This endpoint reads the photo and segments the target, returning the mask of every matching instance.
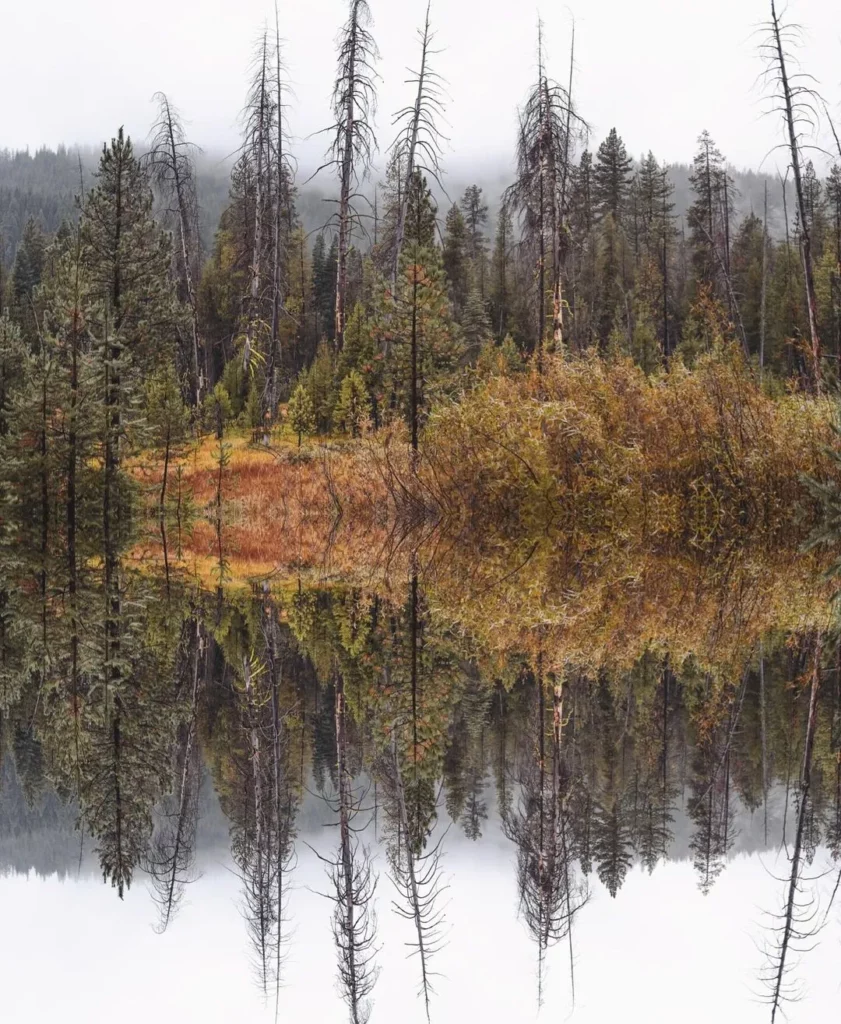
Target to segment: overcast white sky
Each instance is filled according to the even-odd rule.
[[[272,0],[147,0],[135,5],[112,0],[12,0],[4,6],[0,93],[3,98],[0,147],[22,148],[61,143],[98,143],[122,124],[136,138],[145,136],[152,116],[151,94],[165,90],[189,120],[193,139],[209,150],[234,148],[251,46],[265,20],[273,18]],[[701,129],[708,128],[733,164],[756,167],[777,139],[777,122],[761,118],[755,27],[766,17],[769,0],[570,0],[547,0],[542,4],[551,68],[556,77],[566,80],[572,10],[577,20],[577,91],[580,107],[599,140],[615,124],[634,155],[651,148],[660,159],[689,161]],[[454,170],[483,158],[496,163],[509,157],[514,137],[515,113],[533,76],[537,3],[510,0],[433,0],[433,19],[443,51],[436,65],[449,82],[450,164]],[[327,124],[336,32],[346,12],[347,0],[280,0],[282,30],[295,97],[291,112],[292,133],[302,138]],[[404,68],[416,58],[416,27],[421,21],[426,0],[371,0],[375,35],[382,53],[379,130],[381,148],[391,142],[390,113],[405,102]],[[841,99],[841,17],[837,0],[790,0],[790,15],[806,25],[803,65],[818,78],[836,113]],[[324,148],[322,139],[298,144],[302,165],[310,166]]]
[[[432,1010],[436,1024],[536,1022],[581,1024],[679,1022],[683,1024],[768,1024],[769,1010],[758,1001],[762,909],[776,909],[782,888],[772,872],[788,870],[770,858],[736,856],[705,898],[689,861],[663,863],[650,877],[639,867],[632,869],[615,901],[593,876],[594,897],[575,923],[576,1007],[572,1015],[565,944],[550,951],[543,1013],[536,1014],[535,947],[516,915],[514,852],[506,846],[470,845],[465,839],[448,848],[442,862],[448,879],[447,942],[433,966],[439,973]],[[218,865],[192,888],[182,913],[163,937],[152,933],[152,903],[139,877],[123,902],[95,875],[77,882],[19,876],[0,878],[4,928],[0,932],[0,979],[4,980],[4,1019],[15,1022],[78,1024],[201,1022],[207,1024],[273,1024],[273,1002],[264,1007],[250,976],[236,875]],[[325,890],[324,868],[301,842],[289,909],[293,928],[279,1020],[333,1022],[345,1020],[335,987],[335,956],[330,937],[329,904],[313,890]],[[374,1022],[426,1023],[417,997],[417,960],[406,958],[409,926],[392,912],[390,882],[380,877],[377,962],[383,969],[374,991]],[[841,929],[836,908],[814,951],[800,958],[794,977],[803,985],[803,1002],[785,1007],[790,1024],[839,1019],[838,942]],[[835,874],[821,879],[824,913]],[[814,872],[829,858],[820,850]],[[385,871],[382,855],[375,868]]]

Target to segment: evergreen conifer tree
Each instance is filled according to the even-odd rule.
[[[313,251],[312,270],[313,300],[316,313],[316,322],[319,339],[333,340],[334,334],[336,283],[338,248],[338,240],[334,237],[328,250],[321,234],[316,241]]]
[[[729,236],[734,194],[733,182],[727,172],[723,157],[708,132],[704,131],[699,138],[699,148],[694,159],[690,182],[695,197],[687,216],[696,289],[703,285],[711,286],[718,297],[724,298],[727,284],[722,280],[722,268],[729,268]]]
[[[513,238],[513,228],[511,216],[504,204],[499,212],[491,266],[490,301],[490,314],[492,330],[499,341],[507,332],[511,308],[512,273],[510,252]]]
[[[483,199],[482,189],[475,184],[468,187],[463,194],[460,205],[466,227],[467,243],[467,253],[471,268],[472,286],[478,289],[481,299],[485,300],[487,248],[484,230],[487,223],[488,208]]]
[[[20,308],[25,308],[32,298],[36,288],[40,283],[46,259],[47,239],[41,225],[31,216],[27,221],[18,247],[12,272],[12,282],[14,301]]]
[[[436,218],[437,211],[426,179],[420,171],[415,171],[409,192],[405,228],[404,245],[411,245],[429,248],[435,246],[437,229]]]
[[[131,143],[121,129],[109,146],[104,146],[94,189],[88,193],[82,210],[81,259],[92,302],[87,318],[98,342],[105,409],[104,450],[105,532],[122,523],[119,478],[122,461],[122,448],[135,419],[127,415],[139,402],[143,381],[157,369],[172,363],[175,357],[179,311],[170,272],[172,261],[171,240],[151,216],[153,199],[147,176],[135,155]]]
[[[628,156],[624,143],[615,128],[611,128],[608,136],[599,147],[593,169],[593,201],[596,217],[601,220],[610,214],[618,226],[624,221],[631,189],[633,160]]]
[[[461,325],[467,352],[474,356],[489,337],[491,332],[487,312],[478,287],[474,286],[469,293],[462,316]]]
[[[146,417],[153,447],[162,453],[163,461],[159,506],[160,516],[164,516],[169,469],[171,460],[188,438],[189,424],[189,412],[184,403],[180,387],[174,372],[174,365],[170,364],[159,369],[146,383]]]
[[[457,316],[464,307],[469,289],[468,241],[467,230],[463,215],[458,205],[454,204],[447,213],[443,250],[443,266],[449,285],[449,291]]]
[[[349,374],[342,380],[335,409],[333,415],[333,421],[338,428],[355,438],[360,435],[363,425],[369,418],[371,410],[369,396],[364,382],[360,374],[355,370],[351,370]]]
[[[315,415],[311,397],[306,384],[302,381],[297,384],[288,403],[287,414],[290,427],[297,436],[299,449],[301,447],[302,437],[314,431],[315,427]]]

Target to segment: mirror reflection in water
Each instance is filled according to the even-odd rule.
[[[838,1005],[834,961],[841,932],[841,908],[835,900],[841,857],[841,655],[831,629],[817,621],[720,645],[721,661],[655,643],[589,664],[558,657],[558,633],[536,626],[529,652],[491,649],[434,607],[415,574],[385,597],[359,587],[264,583],[207,593],[174,576],[163,579],[122,569],[109,597],[94,584],[80,588],[73,603],[24,588],[3,594],[0,808],[0,889],[5,910],[4,974],[31,974],[32,950],[51,965],[51,984],[16,985],[11,1019],[104,1020],[121,990],[136,992],[121,1014],[127,1021],[201,1013],[202,1020],[463,1020],[468,1013],[500,1021],[574,1016],[585,1023],[644,1011],[646,1019],[706,1019],[726,1004],[741,1021],[767,1020],[770,1012],[808,1021]]]

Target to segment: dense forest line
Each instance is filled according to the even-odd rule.
[[[17,151],[0,149],[0,249],[5,274],[10,273],[28,221],[35,220],[47,235],[54,235],[64,220],[74,220],[78,214],[77,195],[92,186],[102,152],[91,146],[62,146]],[[734,184],[733,195],[736,221],[763,210],[767,186],[769,234],[777,240],[785,236],[785,209],[794,210],[796,200],[791,179],[783,180],[774,173],[726,165]],[[201,263],[212,249],[214,237],[228,202],[234,156],[209,148],[197,148],[194,155],[196,186],[200,216]],[[454,197],[461,197],[472,183],[481,188],[488,206],[487,236],[494,237],[504,193],[513,171],[501,165],[497,167],[476,166],[471,181],[463,168],[445,170],[440,182],[429,182],[437,211],[439,231],[443,231],[446,212]],[[299,170],[295,210],[307,237],[312,240],[324,227],[329,185],[317,178],[310,180],[312,170]],[[672,191],[675,223],[682,230],[693,201],[690,163],[663,163]],[[371,204],[382,185],[376,163],[369,178],[360,183],[360,192]],[[141,130],[134,140],[141,158],[147,151],[148,136]],[[643,156],[634,157],[635,171],[645,162]]]
[[[809,160],[798,117],[811,96],[786,92],[787,51],[763,55],[791,139],[785,183],[745,177],[749,208],[711,134],[702,132],[677,210],[674,174],[651,153],[634,162],[615,128],[596,146],[570,89],[550,77],[546,41],[539,35],[537,79],[520,110],[519,138],[512,140],[516,170],[491,223],[488,199],[478,183],[442,203],[444,87],[435,72],[429,10],[419,36],[417,63],[386,159],[384,180],[372,187],[377,48],[366,0],[352,0],[339,42],[328,156],[314,179],[327,202],[298,177],[286,125],[287,88],[279,26],[261,35],[243,115],[243,138],[221,210],[218,180],[198,169],[198,155],[170,98],[159,93],[157,118],[141,155],[122,131],[105,147],[94,175],[70,152],[3,155],[4,250],[2,343],[6,356],[2,398],[4,423],[73,407],[78,421],[111,424],[101,441],[114,459],[165,406],[166,430],[181,430],[181,420],[219,430],[233,418],[257,431],[278,421],[284,400],[295,432],[359,431],[404,418],[415,446],[430,405],[468,390],[477,374],[540,369],[545,356],[597,353],[605,359],[630,358],[651,375],[678,359],[689,365],[732,344],[763,377],[792,379],[817,390],[834,377],[841,346],[841,168],[837,163],[822,180]],[[786,34],[772,5],[771,42]],[[313,230],[313,207],[333,212]]]
[[[704,131],[688,178],[691,200],[680,226],[669,171],[650,154],[635,165],[615,129],[591,152],[588,130],[568,88],[550,78],[543,35],[539,34],[537,79],[521,110],[515,177],[503,194],[492,238],[485,193],[475,184],[447,208],[438,207],[444,141],[437,128],[445,96],[436,73],[429,13],[420,34],[416,72],[379,187],[366,199],[376,147],[372,124],[377,53],[368,3],[352,0],[340,37],[328,157],[315,182],[335,173],[337,188],[326,205],[334,214],[314,235],[304,225],[306,181],[298,182],[284,116],[288,96],[279,28],[261,36],[243,116],[243,139],[208,255],[201,240],[214,207],[202,211],[196,152],[170,99],[158,93],[156,119],[141,156],[121,129],[104,149],[92,177],[69,152],[0,158],[16,196],[29,196],[56,228],[51,235],[34,215],[25,221],[12,263],[3,273],[0,327],[0,429],[7,543],[27,538],[46,558],[55,550],[73,581],[83,545],[115,552],[126,536],[140,453],[157,452],[164,467],[159,509],[167,511],[169,465],[193,438],[216,435],[217,512],[221,513],[221,480],[230,455],[224,430],[237,423],[268,448],[273,437],[361,433],[405,424],[412,450],[418,449],[431,412],[438,409],[439,433],[428,435],[426,476],[415,458],[409,469],[431,492],[445,484],[468,508],[505,508],[513,488],[490,489],[495,473],[553,495],[553,510],[576,507],[578,483],[608,513],[636,474],[641,520],[650,523],[648,491],[665,488],[659,505],[673,522],[694,494],[706,507],[689,533],[711,535],[706,510],[721,524],[784,523],[800,515],[803,473],[826,476],[831,410],[809,400],[769,410],[766,400],[790,388],[819,393],[833,380],[841,342],[841,167],[821,181],[795,134],[782,232],[763,209],[738,219],[736,185],[712,138]],[[645,449],[651,434],[653,464],[641,468],[630,454]],[[632,361],[654,391],[615,368]],[[392,493],[414,494],[388,463]],[[75,190],[76,216],[60,216],[70,190]],[[682,379],[683,367],[699,368],[698,387]],[[786,69],[784,54],[770,61],[772,75]],[[21,191],[31,170],[38,188]]]

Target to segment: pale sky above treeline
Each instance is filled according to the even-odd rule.
[[[215,154],[235,149],[252,47],[264,24],[274,24],[273,0],[144,0],[143,5],[125,5],[109,0],[39,0],[17,4],[4,21],[4,54],[0,66],[0,93],[4,98],[0,149],[99,143],[122,125],[138,141],[145,136],[153,115],[152,93],[163,89],[182,112],[195,142]],[[732,165],[775,169],[785,158],[768,152],[781,140],[778,118],[763,116],[757,29],[768,15],[770,0],[589,0],[578,4],[544,3],[542,11],[550,71],[566,83],[573,14],[576,27],[575,94],[580,111],[591,125],[594,145],[615,125],[635,156],[650,148],[661,161],[690,162],[699,132],[708,128]],[[535,69],[537,6],[502,0],[432,0],[432,21],[437,31],[436,68],[448,82],[447,163],[455,170],[484,163],[505,164],[514,148],[517,106],[525,97]],[[347,0],[279,0],[280,21],[291,88],[289,122],[300,164],[304,169],[316,166],[327,142],[314,134],[329,124],[329,101],[335,61],[335,36],[347,12]],[[374,35],[381,52],[377,133],[381,151],[393,141],[392,113],[409,100],[406,67],[416,64],[418,27],[424,18],[425,0],[370,0]],[[841,16],[836,0],[790,0],[787,17],[803,24],[802,67],[816,77],[833,113],[841,119]],[[827,125],[817,142],[829,149],[831,138]]]

